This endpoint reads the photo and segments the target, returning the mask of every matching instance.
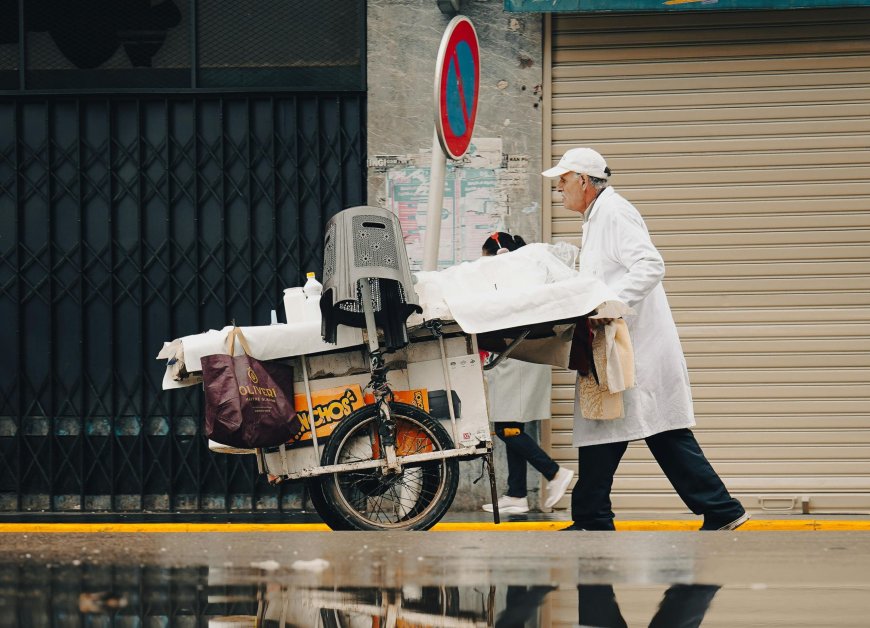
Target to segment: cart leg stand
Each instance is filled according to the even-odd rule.
[[[500,515],[498,505],[498,501],[496,481],[494,467],[493,451],[491,450],[485,455],[485,460],[488,470],[493,508],[493,520],[495,524],[500,524]]]

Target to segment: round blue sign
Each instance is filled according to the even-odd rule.
[[[443,37],[439,51],[435,85],[435,96],[436,108],[435,119],[437,136],[445,154],[453,159],[460,159],[466,152],[470,143],[476,117],[479,93],[480,65],[478,39],[474,28],[468,17],[458,16],[450,22]]]

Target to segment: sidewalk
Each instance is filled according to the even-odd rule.
[[[292,511],[284,513],[271,512],[217,513],[51,513],[43,512],[21,513],[0,513],[0,533],[28,533],[47,532],[70,533],[259,532],[293,531],[297,532],[330,530],[315,512]],[[566,512],[525,514],[503,516],[499,525],[494,524],[491,513],[479,512],[449,513],[434,527],[433,531],[556,531],[569,525]],[[777,515],[766,513],[753,513],[752,519],[740,528],[740,532],[749,531],[870,531],[870,514],[851,515]],[[700,517],[671,513],[646,513],[621,516],[616,520],[617,531],[696,531],[701,525]]]

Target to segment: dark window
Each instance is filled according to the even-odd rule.
[[[0,90],[68,90],[72,91],[211,88],[364,91],[365,35],[365,4],[363,0],[125,0],[27,0],[23,16],[18,13],[18,0],[0,0]],[[21,58],[26,60],[23,76],[19,70]]]
[[[86,2],[70,2],[66,0],[30,0],[25,4],[26,56],[26,88],[31,89],[84,89],[93,88],[186,87],[190,85],[190,48],[188,2],[184,0],[92,0]]]

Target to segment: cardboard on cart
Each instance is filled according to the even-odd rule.
[[[311,431],[312,414],[319,443],[325,443],[340,421],[364,406],[376,402],[373,394],[369,393],[364,395],[361,384],[345,384],[312,392],[313,413],[309,411],[307,397],[304,393],[295,393],[294,398],[295,407],[302,429],[284,445],[288,448],[306,446],[311,446],[313,442]],[[427,413],[429,408],[428,392],[425,388],[415,390],[393,390],[394,401],[416,406]]]
[[[481,361],[468,336],[444,338],[446,359],[442,360],[438,341],[434,339],[414,342],[407,347],[388,356],[388,382],[394,391],[426,391],[429,396],[438,391],[451,391],[456,419],[455,433],[449,417],[438,417],[457,447],[473,448],[491,441]],[[350,351],[329,355],[313,356],[308,360],[309,382],[314,402],[315,392],[357,385],[362,389],[368,384],[371,374],[358,372],[365,365],[363,351]],[[293,479],[317,475],[320,458],[312,446],[285,448],[283,455],[279,448],[264,449],[265,472],[273,476],[283,476]],[[295,393],[304,395],[304,381],[295,383]],[[321,430],[317,428],[318,444],[322,452]],[[298,367],[293,370],[298,374],[303,370]],[[329,432],[337,426],[334,421]]]

